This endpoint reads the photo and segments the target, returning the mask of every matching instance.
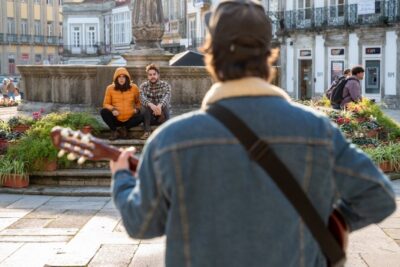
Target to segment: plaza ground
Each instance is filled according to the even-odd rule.
[[[163,258],[165,250],[165,237],[148,240],[136,240],[128,237],[110,197],[45,196],[7,194],[0,194],[0,266],[115,266],[154,267],[163,266]],[[400,267],[400,180],[395,180],[393,184],[396,192],[397,210],[388,218],[384,221],[355,232],[350,235],[350,243],[348,251],[348,260],[345,266],[350,267]],[[16,114],[16,108],[0,108],[0,119],[6,119]],[[400,110],[385,110],[387,115],[400,122]]]

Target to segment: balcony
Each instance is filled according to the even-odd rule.
[[[15,34],[7,34],[6,42],[7,41],[9,43],[17,43],[17,35]]]
[[[204,8],[202,7],[207,7],[211,6],[212,2],[211,4],[211,0],[193,0],[193,4],[195,7]]]
[[[27,44],[48,45],[52,45],[57,46],[62,43],[62,38],[55,36],[30,35],[24,34],[16,35],[18,34],[8,34],[0,33],[0,44],[13,44],[20,45]]]
[[[79,46],[67,45],[63,45],[61,51],[62,49],[62,55],[66,57],[77,56],[81,56],[86,57],[103,55],[107,54],[109,49],[103,44],[99,45],[83,45]]]
[[[19,43],[22,44],[27,44],[31,43],[31,35],[19,35]]]
[[[297,30],[312,30],[325,29],[339,27],[356,27],[368,25],[381,26],[399,22],[400,22],[400,5],[398,0],[387,0],[385,1],[380,1],[375,3],[375,13],[367,14],[358,14],[359,10],[357,4],[335,6],[320,8],[312,8],[281,12],[275,16],[280,17],[280,22],[278,26],[278,32],[281,33]]]

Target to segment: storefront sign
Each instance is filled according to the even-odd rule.
[[[22,53],[21,56],[21,60],[29,60],[29,53]]]
[[[381,53],[381,48],[379,47],[369,47],[371,48],[366,48],[366,52],[365,50],[366,55],[380,55]]]
[[[331,56],[340,56],[344,55],[345,50],[343,49],[345,48],[341,48],[337,49],[331,49]]]
[[[357,7],[358,15],[376,14],[375,13],[375,0],[362,0],[364,1],[359,1],[357,5],[358,9]]]
[[[311,50],[300,50],[300,57],[310,57],[312,55]]]

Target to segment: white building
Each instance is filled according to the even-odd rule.
[[[124,53],[131,49],[132,35],[132,18],[131,1],[129,0],[122,1],[116,2],[116,6],[111,10],[111,23],[106,25],[106,31],[110,31],[110,27],[111,29],[112,36],[111,40],[112,48],[112,53]],[[105,40],[106,43],[109,40]],[[108,37],[106,34],[106,38]]]
[[[112,58],[112,54],[120,54],[129,50],[132,41],[131,4],[130,0],[75,0],[71,1],[64,1],[63,7],[64,31],[63,61],[67,64],[107,64]]]
[[[294,98],[307,99],[317,96],[321,96],[336,76],[341,74],[345,69],[360,65],[365,68],[365,77],[362,83],[362,95],[378,102],[384,102],[391,107],[400,107],[400,82],[397,72],[399,61],[398,41],[400,5],[400,0],[328,0],[287,0],[283,3],[282,10],[278,15],[280,19],[279,40],[281,44],[281,64],[286,67],[282,71],[281,84]]]

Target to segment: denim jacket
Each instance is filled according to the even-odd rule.
[[[129,235],[135,238],[151,238],[166,234],[167,246],[165,260],[166,266],[176,267],[183,266],[199,267],[214,266],[326,266],[326,261],[317,244],[295,210],[270,178],[255,162],[251,161],[242,145],[223,125],[201,109],[172,119],[156,130],[144,148],[135,178],[129,170],[120,170],[113,177],[113,199],[122,216],[124,225]],[[205,97],[202,109],[215,101],[229,108],[263,139],[268,142],[300,183],[325,222],[336,205],[352,231],[382,220],[395,210],[394,194],[388,179],[363,152],[349,143],[327,117],[299,104],[292,103],[283,91],[257,78],[248,78],[239,80],[215,84]]]

